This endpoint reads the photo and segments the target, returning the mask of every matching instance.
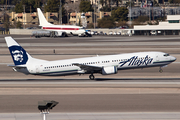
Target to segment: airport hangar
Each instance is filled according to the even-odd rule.
[[[134,35],[148,35],[146,36],[151,35],[180,35],[180,15],[167,15],[167,21],[163,22],[162,21],[158,23],[160,24],[158,25],[135,25],[133,30],[132,28],[133,34]]]

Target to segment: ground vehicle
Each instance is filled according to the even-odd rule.
[[[103,31],[101,31],[100,30],[99,35],[104,35]]]
[[[91,30],[84,30],[89,34],[91,34]]]
[[[121,35],[121,34],[120,30],[118,33],[117,31],[117,35]]]
[[[96,31],[94,31],[94,34],[96,35],[100,34]]]
[[[116,31],[115,33],[114,31],[113,35],[117,35]]]
[[[77,36],[82,37],[92,37],[92,35],[87,32],[80,34]]]
[[[42,30],[40,31],[33,31],[31,36],[34,37],[38,38],[43,37],[65,37],[66,36],[66,32],[58,31],[46,31]]]
[[[150,33],[152,34],[150,35],[156,35],[158,33],[154,30],[153,29]]]
[[[94,35],[96,33],[93,31],[91,31],[91,35]]]
[[[109,35],[112,35],[114,33],[111,31],[110,30]]]

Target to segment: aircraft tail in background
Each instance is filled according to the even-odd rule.
[[[37,8],[38,16],[40,25],[38,26],[52,26],[54,24],[49,23],[44,16],[40,8]]]

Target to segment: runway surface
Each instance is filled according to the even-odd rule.
[[[147,113],[145,112],[135,112],[131,113],[127,112],[121,112],[119,113],[82,113],[84,114],[76,113],[53,113],[47,114],[47,119],[50,120],[179,120],[180,116],[179,113],[159,112],[154,113],[152,112]],[[33,113],[29,114],[28,113],[24,114],[16,113],[14,114],[0,114],[0,120],[8,119],[9,120],[40,120],[42,119],[42,115],[37,113]]]
[[[13,71],[7,64],[13,64],[11,57],[5,43],[3,36],[0,36],[0,102],[0,119],[6,120],[7,119],[12,119],[21,120],[25,118],[36,120],[40,115],[37,106],[38,101],[47,100],[54,100],[60,102],[52,111],[52,116],[50,112],[48,119],[62,119],[66,120],[85,119],[99,120],[110,119],[123,120],[156,119],[160,120],[165,119],[180,119],[179,113],[180,111],[180,66],[180,48],[179,36],[153,36],[149,37],[145,36],[122,37],[116,36],[94,36],[91,38],[70,37],[66,38],[42,38],[38,39],[27,36],[20,36],[14,35],[13,37],[35,58],[50,60],[65,59],[101,55],[135,52],[144,51],[160,51],[169,53],[177,58],[177,60],[163,69],[164,73],[159,73],[159,68],[136,69],[119,71],[118,74],[105,76],[99,74],[95,74],[96,80],[89,80],[87,75],[62,76],[60,77],[49,77],[26,75],[19,73]]]

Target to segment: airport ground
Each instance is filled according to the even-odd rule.
[[[180,119],[180,73],[180,41],[179,43],[180,36],[134,36],[130,37],[124,36],[96,36],[85,38],[74,37],[60,38],[31,38],[25,35],[21,36],[15,35],[11,36],[29,52],[33,57],[42,59],[51,60],[85,57],[90,56],[115,54],[145,51],[160,51],[169,53],[177,58],[177,60],[163,69],[164,73],[159,73],[159,67],[152,68],[128,70],[119,71],[118,74],[105,76],[99,74],[95,74],[96,80],[89,80],[87,75],[82,75],[50,77],[26,75],[12,71],[14,70],[6,65],[13,63],[4,39],[4,34],[0,38],[0,109],[0,120],[13,120],[32,119],[30,120],[42,119],[37,108],[38,101],[47,100],[54,100],[60,102],[51,112],[48,116],[48,120],[85,120],[102,120],[106,119],[111,120],[113,119],[118,120],[141,120],[145,119],[148,120],[155,119],[160,120],[165,119],[171,120]]]

